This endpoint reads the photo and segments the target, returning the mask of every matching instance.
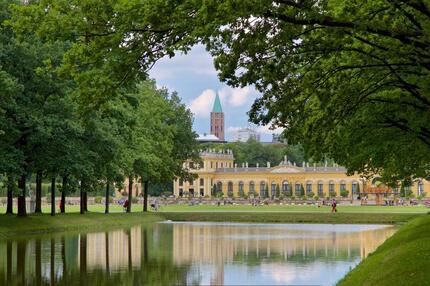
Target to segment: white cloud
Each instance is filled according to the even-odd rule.
[[[249,87],[239,88],[233,88],[225,86],[220,90],[219,91],[220,97],[224,97],[228,103],[230,105],[234,107],[238,107],[242,106],[246,104],[250,101],[251,97],[251,90]]]
[[[199,96],[193,100],[189,106],[190,109],[195,116],[196,117],[204,118],[208,118],[210,115],[211,110],[213,105],[213,102],[215,98],[215,91],[211,89],[205,89]]]
[[[284,129],[280,127],[275,127],[273,128],[271,124],[267,124],[269,125],[259,126],[256,129],[256,130],[258,133],[263,134],[278,134],[282,133]]]
[[[204,45],[198,45],[194,47],[186,54],[179,52],[172,58],[170,58],[167,56],[159,60],[150,71],[150,75],[158,80],[160,80],[174,77],[179,74],[185,74],[183,73],[191,74],[199,76],[212,75],[216,76],[216,71],[213,64],[213,60],[209,53],[205,49]]]
[[[231,134],[239,130],[240,129],[244,128],[242,127],[235,127],[231,126],[227,128],[227,133],[231,133]]]
[[[249,87],[241,88],[231,88],[226,86],[221,89],[218,92],[223,110],[227,105],[234,107],[239,107],[245,105],[250,99],[251,90]],[[208,118],[212,109],[215,96],[216,92],[212,89],[206,89],[197,97],[190,103],[189,107],[196,117],[204,118]]]

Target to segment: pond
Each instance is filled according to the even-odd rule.
[[[384,241],[395,232],[394,226],[372,225],[277,224],[219,223],[195,223],[189,222],[179,223],[166,222],[103,232],[58,234],[49,236],[37,236],[0,242],[0,285],[175,285],[232,285],[236,284],[265,285],[307,285],[311,284],[324,285],[333,285]]]

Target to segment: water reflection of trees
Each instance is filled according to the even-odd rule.
[[[183,265],[179,266],[173,263],[171,253],[172,249],[171,235],[160,234],[156,226],[145,228],[137,228],[127,229],[123,231],[107,232],[99,234],[84,234],[72,236],[40,237],[26,240],[0,241],[0,253],[5,253],[0,258],[0,285],[112,285],[181,285],[186,284],[188,267]]]

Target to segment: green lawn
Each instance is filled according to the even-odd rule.
[[[30,215],[24,218],[20,218],[13,215],[0,215],[0,238],[4,238],[17,237],[25,235],[53,233],[51,232],[99,230],[108,229],[143,223],[153,223],[165,219],[158,214],[152,213],[136,213],[126,214],[114,213],[107,215],[99,213],[94,213],[90,212],[83,215],[78,213],[60,214],[53,217],[47,214],[37,215]]]
[[[280,205],[260,206],[254,207],[250,205],[223,205],[219,206],[213,205],[198,205],[194,206],[182,205],[169,205],[167,206],[162,206],[160,211],[175,212],[299,212],[297,213],[306,212],[327,213],[331,212],[331,207],[326,206],[320,207],[309,205]],[[430,209],[423,206],[388,206],[390,207],[382,206],[354,206],[347,205],[343,206],[338,206],[338,213],[426,213],[430,212]]]
[[[430,214],[416,218],[402,227],[390,238],[386,241],[372,254],[353,270],[343,279],[338,283],[339,286],[358,285],[430,285],[430,273],[428,270],[430,259]]]
[[[160,212],[272,212],[323,213],[331,213],[331,207],[327,206],[320,207],[309,205],[280,205],[260,206],[254,207],[250,205],[223,205],[219,206],[213,205],[198,205],[194,206],[182,205],[169,205],[160,207]],[[422,206],[357,206],[344,205],[338,207],[338,213],[411,213],[422,214],[430,212],[430,208]],[[89,211],[103,213],[105,206],[98,204],[100,205],[88,205]],[[122,206],[115,204],[110,205],[110,210],[112,213],[123,212]],[[79,212],[79,208],[78,204],[73,206],[66,206],[66,212],[69,213]],[[143,208],[141,204],[133,205],[132,212],[141,212]],[[43,209],[44,213],[50,213],[50,207],[46,205]],[[5,207],[0,207],[0,213],[5,213]]]

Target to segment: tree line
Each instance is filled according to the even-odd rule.
[[[104,1],[82,0],[65,1],[57,0],[27,1],[23,4],[2,0],[1,18],[11,11],[10,17],[2,27],[2,36],[9,47],[7,32],[16,33],[17,38],[33,39],[48,47],[42,53],[63,45],[60,60],[43,61],[32,81],[25,78],[25,86],[45,76],[56,83],[51,85],[42,81],[30,86],[45,89],[41,94],[53,94],[59,83],[53,77],[64,76],[70,80],[73,101],[79,106],[78,113],[83,122],[91,124],[91,118],[101,116],[113,102],[121,101],[120,91],[125,90],[139,79],[145,79],[148,71],[158,59],[167,56],[172,57],[178,52],[187,52],[197,43],[203,43],[214,58],[214,64],[221,80],[234,87],[253,84],[262,95],[256,100],[249,113],[253,123],[271,124],[285,128],[285,135],[290,143],[301,143],[307,156],[319,160],[326,155],[347,168],[349,173],[357,172],[366,175],[379,174],[387,181],[430,177],[430,111],[430,95],[428,83],[430,67],[430,43],[428,31],[430,26],[430,4],[421,0],[366,0],[362,1],[330,0],[293,1],[285,0],[264,1],[246,0],[204,0],[166,1],[154,0]],[[15,105],[14,94],[25,92],[8,74],[1,72],[2,105]],[[21,45],[14,55],[23,63],[20,75],[33,63],[24,57],[25,45]],[[22,130],[10,131],[8,124],[0,123],[1,134],[31,133],[31,125],[24,125]],[[28,159],[25,153],[5,152],[6,162],[21,162]],[[17,112],[16,121],[21,123],[36,117]],[[25,151],[30,141],[25,135],[17,144]],[[58,169],[58,159],[47,167],[50,173]],[[1,61],[2,68],[11,62],[11,58],[5,57]],[[113,182],[114,175],[107,172],[105,179]],[[99,169],[116,169],[105,164]],[[45,156],[57,158],[54,151]],[[53,75],[50,67],[58,67]],[[13,169],[23,168],[12,163]]]
[[[51,215],[55,215],[55,199],[57,180],[61,179],[61,213],[65,212],[65,197],[78,189],[80,194],[80,213],[87,211],[87,194],[105,186],[105,213],[109,213],[109,199],[114,188],[122,188],[126,179],[132,182],[137,178],[142,183],[144,198],[144,211],[147,211],[148,184],[170,181],[175,177],[187,178],[191,175],[181,167],[185,160],[198,158],[196,135],[192,130],[192,115],[175,92],[157,88],[154,81],[138,76],[112,91],[114,95],[106,97],[97,87],[84,91],[79,89],[76,81],[64,67],[65,52],[73,46],[73,42],[66,40],[45,41],[30,32],[17,33],[8,23],[11,18],[11,1],[0,1],[0,169],[7,192],[7,213],[13,213],[13,197],[17,196],[19,217],[27,214],[25,201],[29,176],[36,176],[35,196],[36,200],[35,213],[41,213],[42,179],[49,179],[51,183]],[[110,78],[102,79],[96,76],[87,78],[103,86]],[[132,183],[128,185],[129,204],[127,211],[131,210]]]

